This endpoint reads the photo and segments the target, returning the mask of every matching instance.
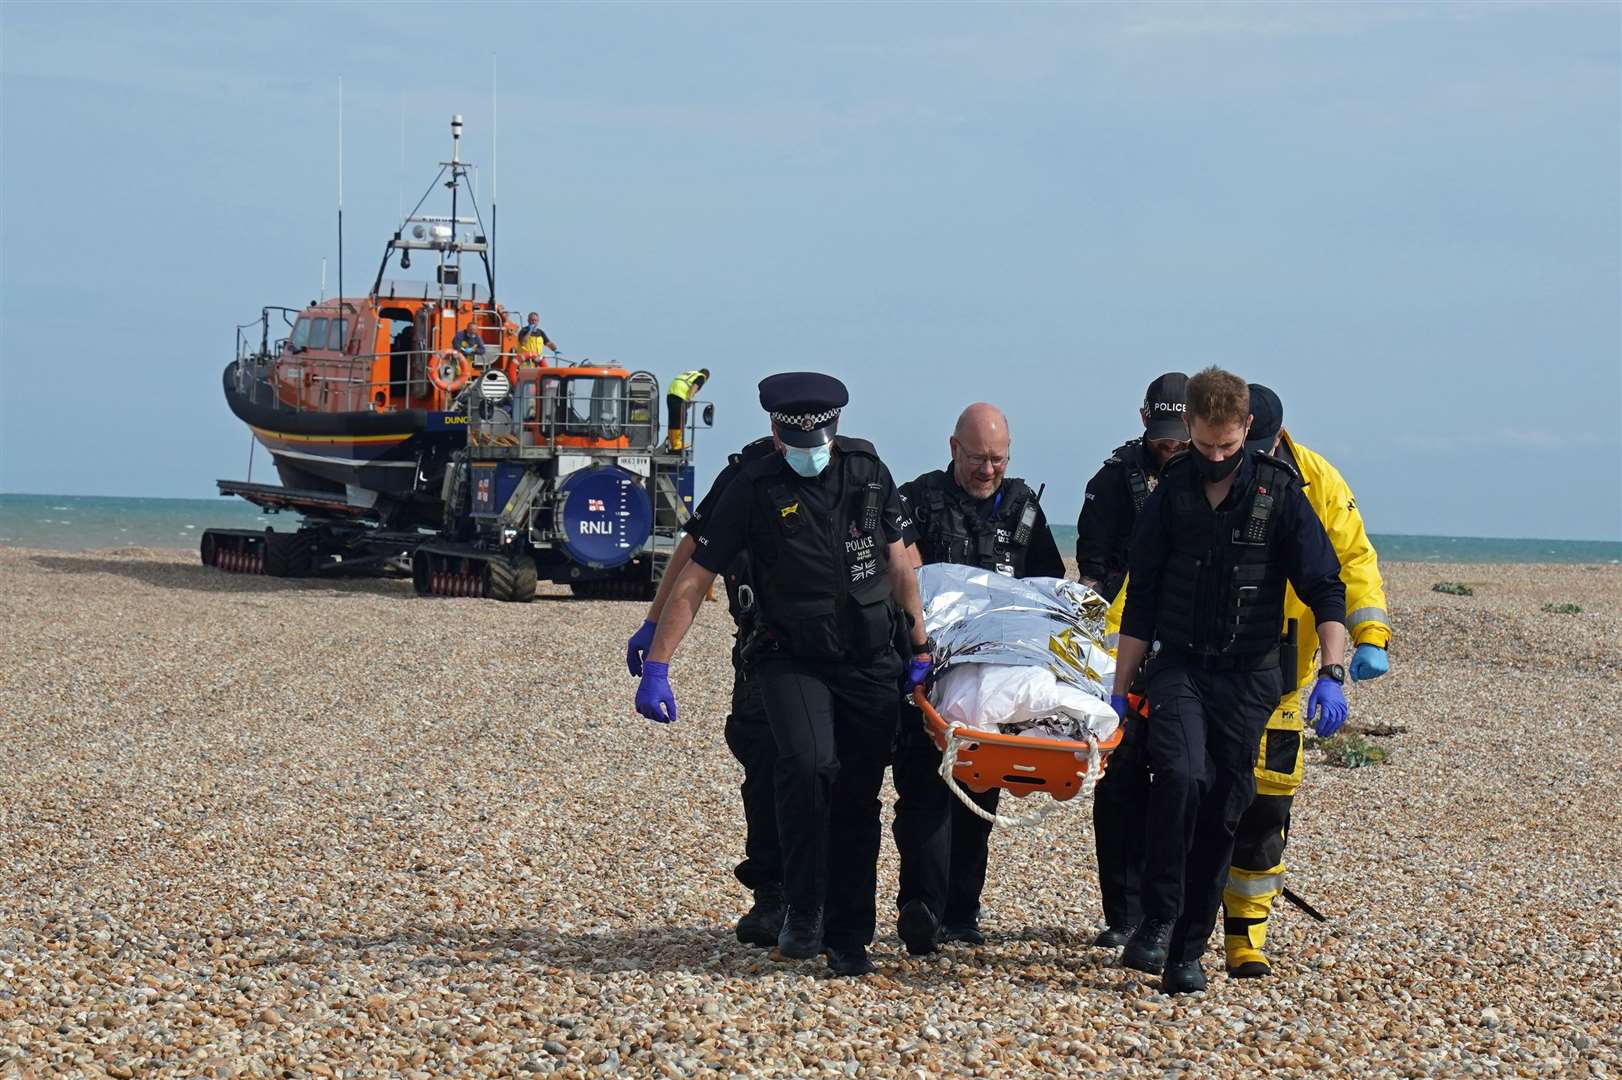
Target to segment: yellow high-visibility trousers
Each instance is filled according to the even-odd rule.
[[[1270,912],[1284,885],[1284,856],[1293,798],[1303,779],[1303,729],[1299,690],[1287,694],[1269,718],[1259,749],[1255,772],[1257,796],[1239,822],[1228,880],[1224,893],[1224,940],[1227,966],[1230,971],[1248,962],[1267,963],[1264,953]]]

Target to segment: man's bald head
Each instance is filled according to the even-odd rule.
[[[998,407],[987,403],[974,403],[960,414],[950,441],[954,478],[958,486],[977,499],[989,498],[1000,488],[1010,452],[1011,440],[1006,416]]]

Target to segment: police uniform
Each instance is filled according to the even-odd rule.
[[[1142,903],[1144,921],[1125,948],[1122,961],[1135,967],[1197,963],[1216,922],[1238,822],[1255,794],[1254,764],[1266,721],[1282,695],[1278,642],[1288,584],[1312,610],[1316,623],[1345,620],[1345,590],[1333,548],[1287,463],[1246,449],[1229,492],[1217,507],[1211,508],[1192,452],[1173,459],[1144,508],[1132,542],[1122,634],[1155,643],[1142,677],[1151,709],[1142,748],[1150,774]]]
[[[1086,486],[1077,523],[1076,558],[1081,579],[1098,582],[1097,591],[1107,600],[1115,600],[1126,576],[1129,541],[1137,515],[1157,482],[1159,469],[1153,453],[1140,437],[1129,441],[1114,450]]]
[[[1140,412],[1145,426],[1144,434],[1117,447],[1086,486],[1077,525],[1076,557],[1081,579],[1097,582],[1097,590],[1107,601],[1114,601],[1124,583],[1128,562],[1128,547],[1137,515],[1157,483],[1161,463],[1148,444],[1150,440],[1188,441],[1185,400],[1188,377],[1180,372],[1166,372],[1149,383]]]
[[[739,923],[738,936],[751,944],[774,945],[782,922],[782,871],[773,784],[773,762],[776,752],[757,682],[749,680],[741,668],[740,647],[754,626],[755,605],[753,588],[749,581],[749,558],[746,551],[739,553],[723,572],[729,608],[737,630],[732,653],[734,676],[730,711],[724,726],[725,743],[744,771],[741,793],[745,822],[745,857],[733,870],[740,883],[755,895],[755,904]],[[771,437],[762,437],[734,453],[682,528],[700,545],[706,526],[722,495],[745,463],[776,453]]]
[[[846,393],[839,381],[809,372],[772,376],[760,383],[761,401],[791,451],[828,453],[827,465],[810,477],[796,472],[781,453],[744,463],[708,517],[693,560],[706,570],[721,574],[740,553],[747,553],[756,624],[739,655],[750,683],[757,683],[775,748],[773,784],[787,913],[778,949],[786,957],[809,958],[826,946],[831,955],[860,953],[862,965],[875,929],[875,893],[880,824],[878,796],[898,720],[902,659],[894,647],[904,619],[890,592],[888,546],[902,539],[903,508],[888,470],[867,442],[831,434]]]
[[[932,952],[938,929],[944,929],[946,940],[981,941],[977,926],[987,866],[990,823],[970,812],[951,793],[939,776],[940,754],[928,736],[915,709],[904,703],[902,728],[898,736],[892,774],[897,793],[892,831],[900,858],[900,880],[897,898],[900,934],[911,953]],[[978,500],[960,488],[949,464],[946,469],[929,472],[900,487],[917,535],[917,548],[924,564],[953,563],[978,567],[1015,577],[1064,577],[1066,569],[1034,492],[1021,480],[1008,477],[991,497]],[[999,788],[969,795],[986,811],[996,811]]]

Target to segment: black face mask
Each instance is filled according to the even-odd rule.
[[[1197,467],[1202,480],[1207,483],[1216,483],[1226,478],[1237,469],[1244,454],[1243,448],[1229,457],[1221,461],[1213,461],[1201,453],[1196,452]]]

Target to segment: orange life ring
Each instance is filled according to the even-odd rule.
[[[429,378],[433,385],[441,391],[454,394],[462,389],[467,383],[471,375],[471,369],[466,358],[456,350],[447,350],[429,366]]]

